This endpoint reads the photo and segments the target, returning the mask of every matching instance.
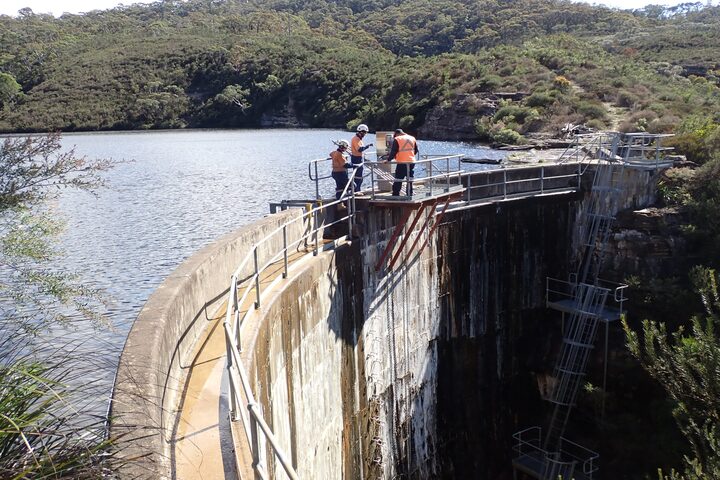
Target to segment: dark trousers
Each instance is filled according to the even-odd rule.
[[[335,181],[336,185],[336,199],[340,199],[342,194],[343,190],[348,182],[349,178],[346,171],[341,171],[339,172],[333,171],[331,175]]]
[[[414,175],[414,163],[399,163],[396,165],[395,176],[395,180],[393,184],[392,191],[393,196],[398,196],[402,187],[402,181],[406,176],[413,177]],[[412,195],[412,184],[408,183],[406,194],[408,196]]]
[[[356,192],[360,191],[363,180],[362,176],[364,167],[359,167],[354,169],[354,187]],[[363,156],[350,156],[351,163],[356,165],[363,163]]]

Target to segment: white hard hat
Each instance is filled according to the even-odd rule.
[[[350,143],[345,140],[339,140],[335,143],[339,146],[337,147],[343,147],[348,148]]]
[[[360,132],[369,132],[369,129],[367,125],[365,124],[360,124],[359,126],[358,124],[357,131]]]

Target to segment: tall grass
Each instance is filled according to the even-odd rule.
[[[106,416],[102,408],[102,397],[107,398],[107,389],[93,372],[98,367],[99,355],[88,354],[80,343],[58,342],[49,338],[31,335],[18,326],[6,321],[0,321],[0,329],[4,337],[0,342],[0,479],[86,479],[113,478],[107,466],[113,450],[106,434]]]

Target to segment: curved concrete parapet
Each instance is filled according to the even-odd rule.
[[[195,345],[205,329],[214,312],[225,299],[231,276],[241,262],[252,250],[253,245],[284,224],[303,215],[300,209],[292,209],[269,216],[224,236],[187,259],[166,279],[151,296],[137,317],[129,334],[120,359],[113,395],[111,414],[111,436],[117,441],[119,453],[117,468],[121,478],[148,478],[157,479],[172,478],[171,445],[170,441],[175,425],[176,409]],[[283,239],[280,233],[258,250],[259,262],[264,263],[271,254],[282,249]],[[302,236],[303,222],[295,222],[287,230],[288,241],[292,242]],[[249,276],[254,268],[249,261],[246,269],[240,276]]]

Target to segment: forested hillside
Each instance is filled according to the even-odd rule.
[[[620,11],[557,0],[474,1],[466,0],[338,0],[255,0],[171,0],[56,18],[23,9],[17,17],[0,16],[0,131],[13,132],[286,125],[337,127],[365,122],[380,130],[400,126],[431,136],[453,136],[510,143],[522,141],[520,134],[555,132],[567,122],[583,123],[596,128],[618,127],[627,130],[672,131],[689,115],[714,115],[719,109],[720,8],[691,4],[670,11],[650,7],[638,12]]]

